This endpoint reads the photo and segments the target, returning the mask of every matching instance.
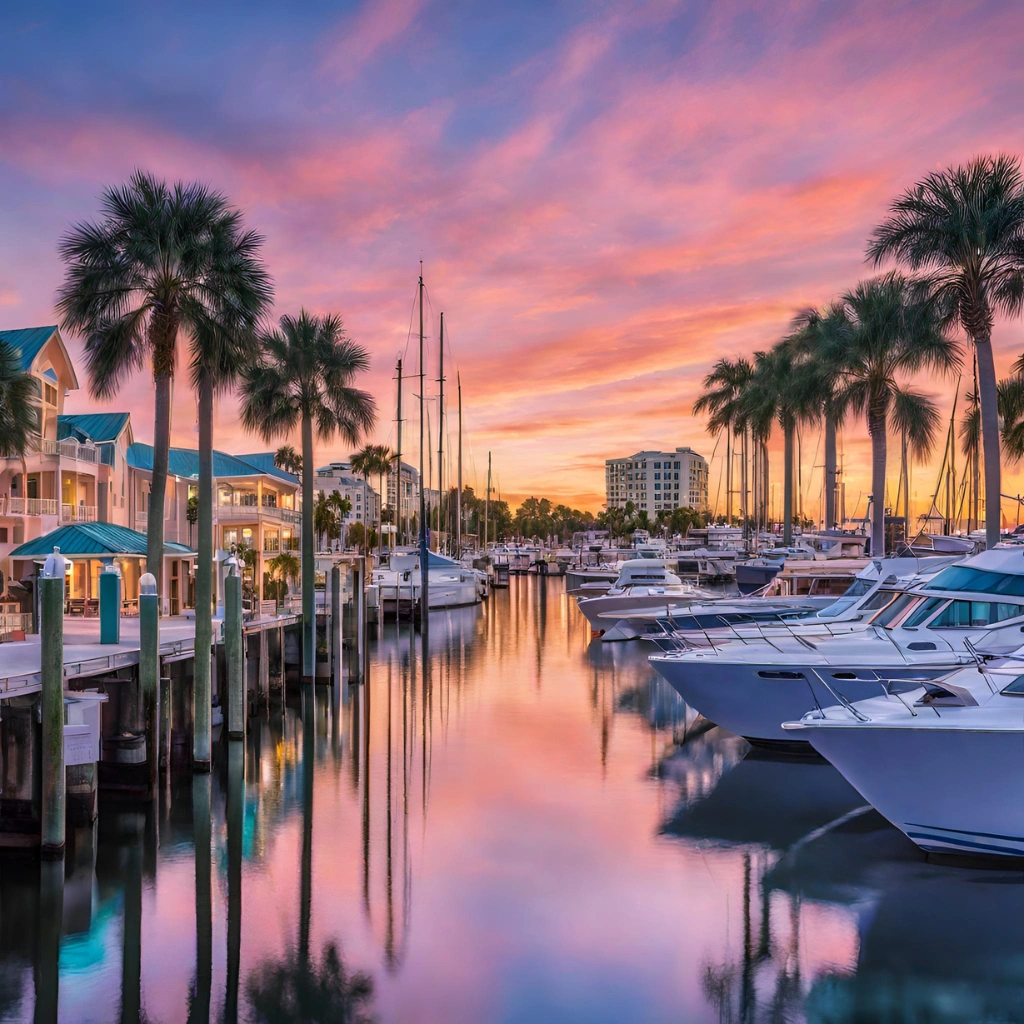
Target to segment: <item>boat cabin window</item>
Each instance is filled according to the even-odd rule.
[[[969,601],[951,601],[930,623],[931,628],[972,628],[983,627],[1014,617],[1022,613],[1019,605],[1004,603]]]
[[[1011,695],[1024,696],[1024,675],[1016,676],[1016,678],[1000,691],[1002,694]]]
[[[904,627],[915,627],[919,626],[938,610],[938,608],[946,602],[946,598],[930,598],[922,603],[906,620],[903,624]]]
[[[1024,596],[1024,575],[999,573],[967,566],[951,566],[938,574],[924,589],[934,591],[962,591],[1019,596]]]
[[[904,595],[898,597],[882,610],[871,620],[871,624],[887,627],[910,608],[918,599],[915,595]]]
[[[831,617],[840,614],[846,611],[860,598],[869,592],[876,582],[856,577],[840,599],[830,604],[825,608],[818,612],[818,616]]]

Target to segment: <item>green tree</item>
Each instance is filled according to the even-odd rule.
[[[268,561],[267,566],[272,576],[276,578],[275,599],[278,613],[280,610],[281,602],[286,593],[286,580],[298,577],[301,571],[301,566],[299,560],[292,552],[283,551]]]
[[[371,395],[353,386],[354,380],[370,366],[367,351],[349,339],[338,315],[317,316],[302,310],[298,317],[282,316],[279,329],[262,333],[257,360],[245,370],[242,421],[245,428],[258,433],[266,440],[301,429],[302,447],[302,523],[301,544],[303,620],[303,676],[311,680],[315,674],[314,541],[313,513],[314,509],[314,428],[319,441],[329,442],[337,433],[353,445],[375,422],[375,406]]]
[[[920,286],[893,272],[861,283],[842,298],[848,325],[844,332],[837,332],[832,344],[840,348],[843,368],[837,391],[839,407],[865,416],[872,445],[872,512],[871,555],[880,557],[884,552],[884,522],[887,438],[890,421],[915,454],[923,455],[931,448],[938,422],[938,412],[933,400],[905,383],[906,376],[925,371],[946,375],[959,367],[961,353],[958,345],[945,331],[939,312]]]
[[[358,550],[364,546],[366,542],[366,528],[363,522],[357,520],[348,527],[347,534],[347,543],[352,547]]]
[[[274,457],[274,465],[284,470],[297,476],[301,474],[302,468],[302,456],[296,452],[292,445],[282,445],[276,451]]]
[[[995,313],[1018,316],[1024,305],[1024,185],[1019,160],[1008,156],[980,156],[963,165],[930,174],[892,202],[890,216],[875,230],[867,251],[876,266],[892,258],[914,270],[924,272],[943,313],[972,339],[977,359],[985,478],[987,546],[992,548],[999,540],[1001,529],[1001,475],[997,386],[991,337]]]
[[[380,500],[378,504],[378,524],[379,524],[385,496],[383,482],[384,477],[389,471],[393,456],[387,446],[375,444],[369,444],[351,456],[350,464],[353,472],[362,476],[364,481],[364,509],[368,512],[369,506],[367,502],[368,492],[368,485],[370,477],[376,475],[378,479]],[[367,550],[374,546],[367,534]],[[374,531],[375,539],[378,531]]]
[[[102,400],[116,395],[123,382],[150,362],[155,388],[151,510],[147,530],[147,568],[156,577],[161,595],[165,501],[170,441],[171,386],[182,335],[191,341],[194,355],[202,334],[212,335],[258,316],[269,300],[269,281],[258,259],[259,237],[241,230],[240,216],[223,195],[198,182],[171,186],[139,170],[123,186],[106,188],[101,195],[102,220],[73,227],[61,240],[59,250],[66,272],[57,300],[64,327],[82,334],[91,393]]]
[[[32,436],[37,430],[36,411],[33,405],[34,385],[30,376],[22,372],[20,355],[9,344],[0,342],[0,458],[24,458]]]

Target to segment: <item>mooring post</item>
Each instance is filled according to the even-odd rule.
[[[226,808],[227,840],[227,970],[224,1024],[238,1024],[240,955],[242,917],[242,860],[245,811],[244,766],[245,748],[243,744],[231,743],[228,750],[228,782]]]
[[[66,794],[64,740],[63,626],[65,560],[54,547],[54,553],[47,557],[39,582],[40,594],[42,767],[41,834],[41,855],[45,858],[62,858],[65,850],[65,798]]]
[[[224,630],[228,696],[227,707],[227,727],[229,739],[245,739],[245,681],[242,618],[241,581],[236,560],[232,558],[228,562],[229,572],[224,581],[224,603],[225,607]]]
[[[160,680],[160,730],[159,767],[169,775],[171,767],[172,710],[171,691],[171,676],[162,676]]]
[[[145,727],[148,796],[152,799],[157,795],[159,763],[159,599],[155,575],[146,572],[140,579],[139,588],[140,647],[139,664],[139,681],[142,699]]]
[[[330,633],[331,639],[332,671],[331,679],[333,685],[340,686],[342,679],[342,634],[341,567],[336,565],[331,569],[331,628]]]
[[[355,607],[356,629],[356,663],[354,675],[351,681],[361,681],[363,674],[363,663],[366,625],[365,616],[365,556],[355,558],[353,565],[353,602]]]
[[[36,1000],[34,1020],[43,1024],[59,1024],[59,959],[62,929],[65,867],[64,862],[49,860],[40,864],[39,910],[36,925],[37,943]]]
[[[265,628],[261,628],[259,634],[259,698],[258,702],[260,709],[269,706],[270,684],[269,653],[269,643],[268,632]]]

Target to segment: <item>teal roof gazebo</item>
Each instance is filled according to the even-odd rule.
[[[60,548],[60,553],[71,558],[109,558],[120,555],[146,556],[146,534],[119,525],[106,523],[79,523],[66,524],[49,533],[19,545],[10,553],[10,557],[17,559],[46,557],[55,546]],[[187,557],[197,554],[184,545],[168,541],[165,545],[165,555]]]

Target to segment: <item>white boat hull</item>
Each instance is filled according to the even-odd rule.
[[[909,680],[935,677],[956,667],[955,658],[940,664],[913,666],[904,665],[867,668],[853,665],[786,666],[782,658],[775,664],[729,662],[711,655],[704,659],[651,659],[652,666],[665,678],[690,706],[721,727],[756,742],[783,742],[808,741],[811,737],[783,730],[782,723],[797,720],[815,707],[815,699],[821,707],[836,705],[836,698],[818,677],[817,672],[838,692],[851,701],[876,697],[883,691],[879,678]]]
[[[791,738],[807,738],[875,808],[923,850],[964,855],[1024,857],[1024,719],[1021,730],[911,729],[868,727],[833,728],[815,727],[787,732]]]

